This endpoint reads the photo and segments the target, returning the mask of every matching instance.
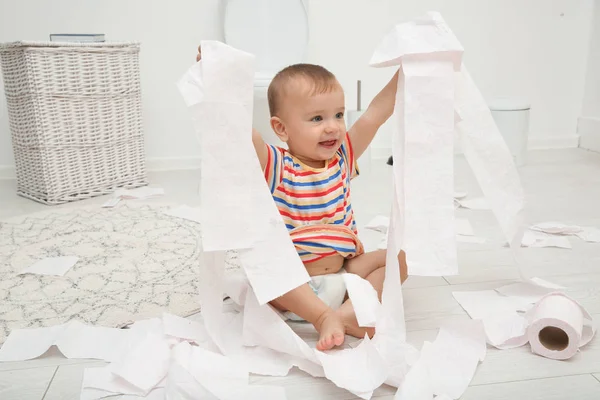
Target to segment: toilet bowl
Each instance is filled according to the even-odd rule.
[[[256,69],[254,82],[255,96],[253,126],[263,135],[263,139],[268,143],[281,145],[281,143],[272,131],[269,121],[270,118],[267,99],[267,89],[275,74],[286,66],[302,62],[305,56],[308,40],[308,22],[306,10],[302,0],[227,0],[225,5],[224,22],[224,30],[225,42],[232,47],[256,55]]]

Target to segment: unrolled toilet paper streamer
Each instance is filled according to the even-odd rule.
[[[523,230],[522,213],[524,205],[523,191],[514,161],[480,93],[462,63],[463,48],[438,13],[428,13],[425,17],[413,22],[398,25],[384,38],[371,59],[371,65],[375,67],[401,66],[403,79],[399,79],[396,101],[396,127],[400,132],[403,142],[393,163],[406,172],[402,181],[397,187],[400,199],[405,198],[400,210],[403,220],[400,232],[407,255],[409,275],[425,275],[456,274],[458,270],[456,263],[456,249],[452,229],[440,232],[441,227],[453,227],[452,182],[453,130],[457,131],[465,155],[512,249],[518,249]],[[438,211],[431,215],[429,206],[433,200]],[[453,84],[449,82],[448,65],[456,72],[452,74]],[[448,116],[455,110],[459,118],[452,119]],[[435,96],[430,92],[434,84]]]
[[[201,214],[203,249],[209,251],[239,250],[244,269],[262,305],[307,282],[309,277],[289,237],[287,230],[270,194],[251,140],[252,124],[254,56],[214,41],[202,42],[203,59],[187,71],[179,82],[178,87],[190,110],[202,151],[201,180]]]

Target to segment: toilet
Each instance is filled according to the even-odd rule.
[[[270,127],[267,97],[267,89],[275,74],[284,67],[304,61],[308,40],[308,20],[306,10],[302,0],[227,0],[225,5],[224,20],[224,30],[225,42],[232,47],[256,55],[256,70],[254,83],[255,93],[253,126],[260,132],[267,143],[282,145]]]

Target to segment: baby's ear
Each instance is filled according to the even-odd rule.
[[[289,137],[284,123],[279,117],[274,116],[270,118],[270,123],[273,130],[280,140],[284,142],[287,142]]]

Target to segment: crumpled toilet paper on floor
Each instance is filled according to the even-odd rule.
[[[571,249],[572,246],[568,238],[570,236],[574,236],[587,242],[596,243],[600,243],[600,229],[593,227],[583,227],[575,225],[568,225],[558,222],[546,222],[530,226],[529,230],[525,231],[521,244],[524,247],[554,247],[567,249]]]

